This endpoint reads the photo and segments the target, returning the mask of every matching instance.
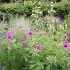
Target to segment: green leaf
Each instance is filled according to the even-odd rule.
[[[36,41],[32,42],[34,41],[30,42],[30,46],[33,46],[37,44],[37,42]]]
[[[38,45],[39,44],[43,45],[44,43],[44,41],[38,41]]]
[[[44,35],[43,38],[45,39],[49,39],[49,36],[48,35]]]

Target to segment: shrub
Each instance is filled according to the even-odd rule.
[[[17,15],[16,14],[20,15],[24,15],[25,14],[27,16],[31,16],[33,8],[36,6],[40,6],[44,16],[45,15],[46,15],[48,10],[50,9],[49,5],[50,7],[50,3],[47,3],[41,2],[41,4],[37,4],[40,2],[36,1],[25,1],[22,3],[10,3],[8,4],[4,3],[6,4],[1,4],[0,7],[0,11],[3,13],[9,13],[13,15]],[[67,16],[70,10],[70,6],[69,2],[64,3],[66,2],[60,2],[59,4],[57,3],[55,4],[54,9],[56,10],[56,14],[53,15],[56,16],[54,15],[58,16],[62,16],[60,17],[64,18],[66,14]]]

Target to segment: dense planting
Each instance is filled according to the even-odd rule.
[[[34,1],[25,1],[22,3],[17,3],[1,4],[0,9],[1,12],[0,17],[0,50],[0,70],[69,70],[70,68],[70,13],[69,2],[65,3],[66,2],[59,2],[59,4],[57,3],[49,2],[45,3],[41,1],[42,2]]]

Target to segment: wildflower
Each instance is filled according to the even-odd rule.
[[[13,38],[13,34],[10,32],[8,32],[6,37],[8,41],[11,41]]]
[[[43,50],[43,47],[40,45],[36,45],[35,48],[36,50],[41,51]]]
[[[63,24],[64,21],[61,17],[57,16],[56,18],[55,16],[55,21],[58,23]]]
[[[33,35],[33,31],[31,30],[29,31],[28,32],[29,37],[30,36]]]
[[[64,34],[64,37],[67,37],[68,35],[69,34]]]
[[[23,45],[27,46],[28,45],[28,41],[23,41],[22,44]]]
[[[69,47],[69,45],[66,41],[65,43],[64,41],[63,46],[65,49]]]

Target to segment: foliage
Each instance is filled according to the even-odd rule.
[[[32,15],[32,9],[33,11],[34,7],[38,6],[42,8],[40,9],[42,12],[43,16],[47,14],[47,13],[50,8],[50,3],[46,2],[48,3],[41,2],[41,5],[40,3],[39,5],[40,2],[36,1],[25,1],[22,3],[11,3],[7,4],[5,3],[0,5],[0,12],[9,14],[9,13],[13,15],[26,15],[27,17]],[[60,17],[64,18],[66,14],[67,16],[70,10],[69,6],[70,8],[70,2],[68,2],[64,1],[66,2],[55,3],[54,9],[56,10],[56,14],[53,15],[56,16],[54,15],[58,16],[62,16]],[[62,13],[62,14],[61,15],[61,13]]]
[[[47,5],[43,1],[43,3],[36,1],[24,1],[24,3],[18,3],[2,4],[0,7],[1,14],[0,19],[1,19],[0,28],[0,70],[4,69],[7,70],[69,70],[70,68],[70,22],[70,16],[69,5],[68,3],[62,4],[65,2],[60,2],[59,4],[55,3],[55,6],[52,6],[51,3],[47,3]],[[6,21],[10,21],[9,22],[5,22],[5,25],[4,23],[3,16]],[[31,17],[27,18],[25,18],[29,16]],[[64,19],[60,18],[62,17],[66,19]],[[56,10],[55,14],[54,11],[54,10]],[[12,14],[12,18],[10,18],[11,16]],[[15,16],[18,15],[17,17]],[[47,13],[44,13],[45,12]],[[35,16],[32,16],[33,15]],[[45,15],[47,16],[44,16]],[[16,17],[13,17],[14,16]],[[55,17],[56,16],[58,17]]]

